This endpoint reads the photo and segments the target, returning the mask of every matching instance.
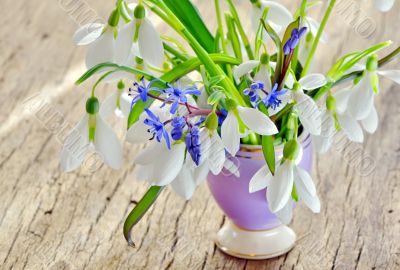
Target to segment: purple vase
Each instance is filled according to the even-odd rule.
[[[262,190],[254,193],[249,193],[249,183],[253,175],[266,163],[260,146],[247,146],[242,146],[240,150],[232,160],[239,167],[240,178],[226,171],[216,176],[211,174],[208,177],[208,186],[214,198],[232,224],[230,226],[235,228],[229,228],[230,231],[240,229],[248,231],[268,231],[282,226],[281,222],[274,214],[269,211],[268,203],[266,199],[266,190]],[[305,134],[298,138],[301,143],[302,149],[297,162],[301,167],[310,172],[312,165],[312,151],[311,136]],[[236,254],[244,254],[237,251],[231,252],[228,250],[221,248],[221,243],[217,243],[220,248],[228,254],[243,258],[258,258],[253,256],[241,256]],[[278,161],[282,156],[282,147],[276,147],[276,156]],[[260,256],[259,258],[265,258],[276,257],[269,254],[266,256]],[[284,253],[276,251],[277,256]],[[229,233],[235,235],[237,231]],[[294,244],[295,235],[292,243]],[[248,243],[251,247],[252,243]],[[286,248],[285,246],[281,251]]]

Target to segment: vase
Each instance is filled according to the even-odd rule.
[[[266,164],[262,151],[261,146],[242,145],[236,156],[230,159],[237,165],[240,176],[238,177],[225,170],[218,175],[209,174],[208,179],[208,185],[213,197],[227,218],[224,224],[217,234],[215,242],[219,249],[225,253],[235,257],[247,259],[266,259],[276,257],[286,253],[292,249],[296,240],[296,234],[292,229],[282,223],[274,214],[269,211],[268,204],[266,197],[266,189],[253,193],[249,193],[249,183],[252,177],[260,168]],[[308,134],[302,134],[299,138],[302,147],[296,163],[304,169],[310,172],[312,165],[312,151],[311,136]],[[283,147],[278,146],[275,148],[276,160],[282,159]]]

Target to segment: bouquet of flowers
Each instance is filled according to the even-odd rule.
[[[336,61],[326,74],[310,72],[318,44],[327,40],[324,30],[337,0],[330,0],[321,23],[308,16],[307,12],[321,1],[302,0],[294,14],[276,1],[250,0],[252,29],[244,29],[233,0],[225,0],[229,8],[222,14],[219,0],[214,0],[218,29],[213,35],[190,0],[141,0],[136,3],[128,3],[124,0],[118,0],[106,24],[94,23],[81,27],[73,37],[77,45],[88,45],[86,63],[88,70],[76,83],[80,84],[93,76],[97,78],[87,102],[85,115],[67,138],[61,154],[61,164],[65,171],[75,170],[81,165],[87,152],[96,151],[111,168],[118,169],[122,163],[122,145],[106,119],[114,114],[127,120],[126,141],[138,144],[147,143],[145,149],[135,159],[137,179],[147,181],[152,186],[126,219],[124,229],[125,237],[131,244],[130,231],[156,199],[163,187],[170,185],[174,191],[185,199],[189,199],[209,173],[216,175],[225,170],[237,175],[238,170],[231,158],[236,155],[241,145],[261,145],[266,163],[252,178],[249,185],[249,193],[267,189],[268,209],[286,223],[290,221],[292,214],[292,201],[302,201],[314,212],[320,212],[320,204],[313,181],[308,172],[298,166],[296,162],[302,151],[298,138],[301,133],[311,134],[315,149],[321,153],[328,151],[336,133],[342,132],[352,141],[362,143],[364,130],[372,134],[377,128],[379,119],[373,102],[379,91],[379,75],[400,83],[400,70],[381,70],[384,65],[398,55],[400,47],[380,59],[376,53],[391,45],[392,41],[386,41],[361,51],[349,53]],[[185,41],[184,45],[173,37],[158,33],[152,23],[150,12],[159,17]],[[96,96],[96,87],[103,82],[116,84],[115,91],[101,103]],[[383,10],[388,10],[394,1],[379,1],[374,3]],[[284,146],[282,158],[277,158],[274,150],[277,145]],[[79,151],[71,151],[71,144],[78,145]]]

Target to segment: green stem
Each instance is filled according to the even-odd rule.
[[[292,70],[294,70],[296,73],[298,62],[298,57],[299,53],[300,45],[295,48],[295,49],[291,64]],[[307,0],[302,0],[301,7],[300,5],[299,17],[301,18],[301,22],[303,21],[306,15],[306,12]]]
[[[237,11],[234,5],[231,0],[227,0],[227,2],[230,8],[231,13],[234,19],[243,43],[244,45],[249,59],[252,60],[254,59],[254,54],[251,47],[249,40],[244,29],[243,28],[242,24]]]
[[[317,34],[315,38],[309,54],[302,72],[301,77],[304,77],[307,73],[312,61],[317,48],[319,44],[320,39],[327,24],[329,18],[332,12],[334,6],[336,2],[336,0],[331,0],[323,18]]]

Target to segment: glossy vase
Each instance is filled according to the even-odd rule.
[[[262,190],[254,193],[249,193],[249,183],[252,177],[265,163],[262,151],[260,146],[252,146],[244,145],[232,160],[238,167],[240,176],[238,177],[226,171],[216,176],[211,174],[208,177],[208,185],[211,192],[218,205],[223,211],[227,218],[225,223],[218,233],[215,241],[220,250],[234,257],[249,259],[265,259],[279,256],[290,251],[293,247],[296,240],[296,235],[292,229],[285,225],[283,225],[275,215],[269,211],[268,204],[266,197],[266,190]],[[312,151],[311,138],[307,133],[299,137],[302,146],[302,150],[296,162],[303,168],[310,172],[312,165]],[[282,147],[276,147],[276,155],[278,161],[282,156]]]

